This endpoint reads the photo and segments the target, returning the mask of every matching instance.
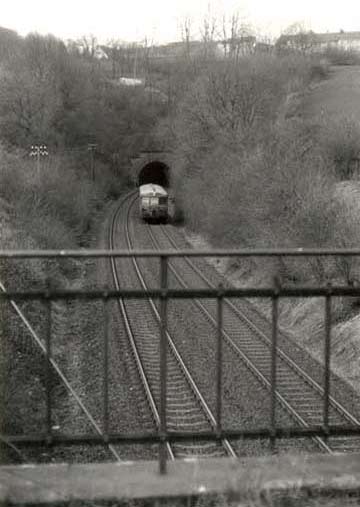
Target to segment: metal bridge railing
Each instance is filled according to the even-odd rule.
[[[341,250],[337,249],[269,249],[252,250],[227,250],[197,251],[191,250],[154,252],[145,250],[123,251],[92,250],[60,251],[0,251],[0,259],[113,258],[150,257],[160,258],[160,287],[155,289],[125,290],[33,290],[0,292],[0,301],[20,302],[33,300],[45,302],[46,312],[46,334],[44,344],[46,364],[46,399],[45,432],[23,435],[0,434],[1,441],[14,445],[37,446],[67,445],[132,444],[159,443],[160,447],[159,458],[161,471],[166,471],[166,453],[163,448],[167,442],[208,440],[268,438],[273,444],[277,439],[288,438],[321,437],[360,435],[360,425],[330,426],[329,419],[331,336],[331,298],[341,296],[360,297],[360,287],[352,286],[338,286],[312,287],[304,286],[290,287],[282,286],[276,278],[272,287],[256,288],[227,288],[220,286],[214,289],[171,289],[168,285],[168,260],[174,257],[260,257],[349,256],[360,256],[360,249]],[[103,401],[102,434],[54,434],[52,427],[53,400],[51,395],[52,363],[51,314],[53,302],[63,300],[102,300],[104,308],[103,347]],[[158,431],[138,433],[119,433],[109,432],[109,356],[109,301],[120,298],[144,299],[149,297],[160,300],[160,411],[160,426]],[[198,432],[170,431],[166,424],[167,318],[168,320],[167,303],[169,299],[192,299],[194,298],[214,298],[217,302],[216,391],[216,426],[214,431]],[[223,339],[223,298],[269,298],[272,302],[271,346],[270,409],[269,425],[259,428],[246,430],[239,428],[228,430],[223,429],[222,420],[222,391],[223,369],[222,353]],[[299,427],[281,427],[276,425],[276,409],[278,314],[279,299],[290,298],[324,297],[324,338],[323,421],[321,426]]]

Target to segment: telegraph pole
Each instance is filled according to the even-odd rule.
[[[95,162],[94,155],[97,145],[96,143],[89,143],[88,146],[88,150],[90,153],[90,169],[91,177],[92,181],[95,181]]]
[[[37,176],[40,181],[40,157],[42,156],[46,156],[49,154],[47,150],[47,146],[45,145],[31,145],[31,150],[29,155],[36,158]]]

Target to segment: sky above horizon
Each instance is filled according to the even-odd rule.
[[[224,14],[228,17],[237,12],[242,20],[256,32],[267,36],[278,37],[291,23],[299,22],[316,32],[337,31],[341,29],[348,31],[360,30],[360,0],[343,0],[339,3],[326,0],[193,0],[104,0],[100,2],[92,0],[12,0],[0,0],[5,5],[1,6],[0,26],[16,30],[21,36],[34,31],[43,34],[49,33],[64,39],[77,39],[84,35],[93,34],[103,43],[113,38],[128,41],[142,40],[146,37],[155,43],[160,43],[181,40],[181,24],[186,17],[191,19],[193,39],[199,37],[199,27],[206,13],[210,11],[212,17],[217,17],[219,26]]]

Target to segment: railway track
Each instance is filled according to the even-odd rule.
[[[276,397],[278,402],[290,415],[295,422],[303,427],[322,426],[323,422],[323,388],[283,351],[279,348],[277,356],[277,384]],[[224,341],[263,385],[270,392],[271,365],[271,341],[264,331],[248,318],[241,306],[241,301],[224,299]],[[173,275],[169,284],[174,288],[208,288],[214,286],[196,265],[188,258],[172,258],[169,264],[169,270]],[[360,451],[360,437],[332,437],[326,441],[321,438],[315,437],[316,444],[325,452],[344,451]],[[351,424],[360,427],[360,422],[337,400],[331,396],[329,410],[329,425],[340,426]],[[160,226],[154,227],[148,226],[148,232],[155,248],[161,249],[178,248],[168,231],[172,226]],[[197,300],[195,304],[215,330],[216,326],[216,301],[212,300],[201,301]]]
[[[124,322],[132,352],[145,393],[155,426],[160,429],[160,365],[159,361],[160,353],[159,346],[160,316],[155,303],[150,299],[146,300],[125,300],[119,299],[119,306]],[[167,429],[185,432],[197,432],[214,430],[216,423],[215,418],[185,364],[169,332],[167,332],[167,386],[166,413]],[[224,439],[220,442],[192,441],[171,445],[167,442],[167,452],[170,459],[181,458],[189,456],[236,456],[235,452],[228,440]],[[111,259],[111,268],[116,288],[148,288],[139,266],[138,259],[132,259]],[[109,233],[109,243],[111,249],[120,248],[132,249],[133,247],[129,231],[130,209],[136,199],[133,194],[128,197],[126,214],[120,212],[124,210],[120,206],[114,214]]]

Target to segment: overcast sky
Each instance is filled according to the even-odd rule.
[[[298,21],[304,23],[307,28],[317,31],[360,30],[360,0],[342,0],[338,2],[327,0],[182,0],[28,0],[0,0],[0,26],[14,29],[23,35],[31,31],[36,31],[42,34],[51,33],[62,38],[76,38],[86,34],[93,34],[103,42],[112,38],[127,40],[141,40],[146,36],[156,42],[179,40],[181,20],[188,16],[193,20],[194,34],[209,6],[213,15],[221,19],[224,13],[230,15],[237,11],[247,23],[267,35],[277,36],[290,24]]]

